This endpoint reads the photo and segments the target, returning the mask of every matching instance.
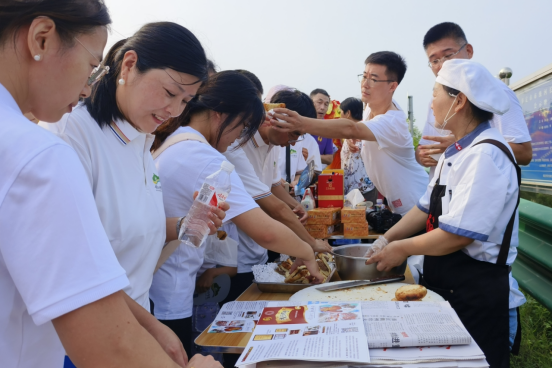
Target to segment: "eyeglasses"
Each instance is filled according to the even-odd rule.
[[[371,88],[375,86],[377,82],[396,82],[393,80],[377,80],[373,78],[366,78],[363,74],[359,74],[358,77],[359,82],[362,84],[364,84],[367,80],[369,81],[368,83]]]
[[[287,143],[291,145],[304,140],[305,139],[305,135],[302,135],[300,136],[295,139],[288,140],[288,142]],[[289,138],[291,135],[289,132],[288,134]]]
[[[467,44],[466,42],[465,44],[461,46],[457,52],[447,55],[443,56],[442,58],[433,60],[428,62],[428,66],[433,69],[437,67],[442,64],[446,61],[449,60],[461,52],[461,51]]]
[[[100,65],[96,67],[92,70],[91,74],[88,79],[87,84],[88,86],[92,86],[98,82],[104,76],[109,73],[110,68],[111,67],[102,65],[102,64],[94,54],[75,37],[75,40],[97,60]]]

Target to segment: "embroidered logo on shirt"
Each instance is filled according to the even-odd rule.
[[[455,149],[456,147],[457,151],[461,151],[462,150],[462,146],[459,144],[457,143],[459,142],[455,142]]]
[[[154,185],[154,186],[157,191],[161,191],[161,185],[159,176],[158,176],[154,173],[152,178]]]
[[[296,154],[297,152],[297,151],[291,148],[290,151],[291,156],[292,154]]]
[[[401,199],[396,199],[398,200],[392,201],[392,206],[393,204],[394,208],[398,208],[402,206],[402,204]]]

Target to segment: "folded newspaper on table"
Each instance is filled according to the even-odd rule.
[[[317,304],[288,302],[271,302],[265,307],[248,343],[236,364],[238,366],[248,365],[264,361],[290,359],[296,360],[324,362],[335,361],[358,363],[366,363],[370,362],[368,345],[362,318],[361,306],[359,302],[332,302]]]
[[[208,333],[227,333],[252,332],[259,319],[264,308],[268,302],[266,301],[235,301],[224,304],[223,306],[209,328]]]
[[[448,302],[401,302],[373,301],[361,303],[364,323],[370,348],[414,347],[423,346],[470,345],[472,338],[451,306]]]

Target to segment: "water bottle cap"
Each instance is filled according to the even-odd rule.
[[[221,164],[221,169],[222,169],[230,173],[231,172],[234,170],[235,166],[229,162],[227,161],[223,161]]]

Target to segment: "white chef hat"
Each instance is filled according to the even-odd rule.
[[[466,95],[469,101],[480,109],[500,115],[502,115],[508,111],[510,107],[510,100],[504,88],[498,83],[503,83],[494,77],[485,67],[478,63],[467,59],[454,59],[445,61],[436,79],[437,83],[450,87],[459,91]]]

